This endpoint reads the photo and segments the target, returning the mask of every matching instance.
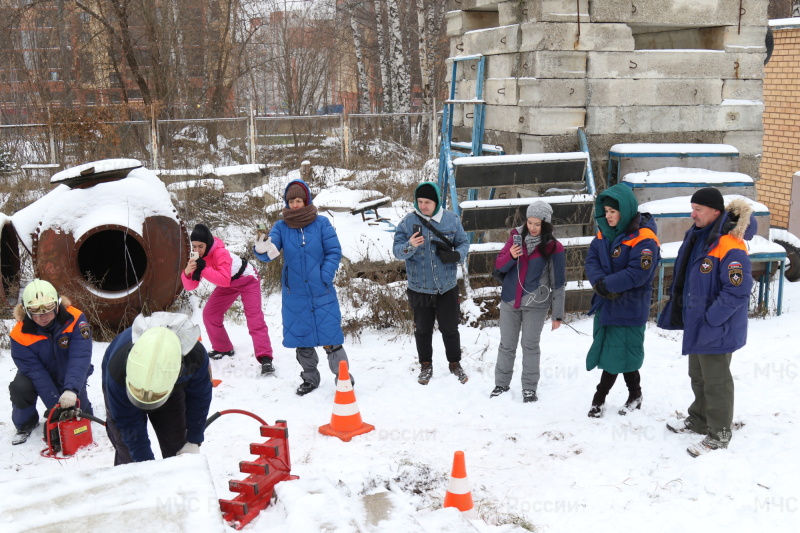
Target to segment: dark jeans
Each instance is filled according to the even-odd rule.
[[[144,411],[155,431],[163,458],[174,457],[186,442],[186,426],[185,397],[183,389],[173,391],[166,403],[162,406],[151,411]],[[107,434],[115,450],[114,466],[133,462],[129,450],[124,441],[123,436],[113,419],[111,412],[107,410],[106,429]],[[145,423],[143,431],[148,431]],[[110,402],[106,398],[106,406]]]
[[[432,362],[432,339],[435,321],[437,321],[444,343],[447,360],[451,362],[459,362],[461,358],[460,335],[458,329],[460,318],[458,295],[458,286],[442,294],[431,294],[421,293],[408,289],[407,293],[414,317],[416,346],[420,363]]]
[[[726,442],[730,441],[734,404],[734,384],[730,370],[730,365],[732,358],[732,353],[725,354],[689,354],[688,359],[688,368],[694,399],[688,410],[689,415],[687,423],[691,428],[701,433],[706,433],[716,440]]]
[[[9,385],[9,390],[12,407],[12,420],[17,430],[34,428],[38,422],[39,414],[36,407],[38,395],[33,383],[29,378],[20,372],[19,371]],[[80,403],[80,409],[89,414],[93,414],[92,406],[87,395],[86,386],[78,393],[78,399]]]

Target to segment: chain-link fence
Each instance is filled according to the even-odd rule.
[[[397,153],[408,159],[404,162],[418,162],[436,154],[439,115],[432,113],[406,113],[397,114],[249,117],[210,119],[114,122],[2,125],[2,146],[9,151],[15,164],[25,170],[64,168],[91,161],[109,158],[133,158],[154,169],[195,169],[205,165],[222,166],[252,163],[263,163],[294,167],[307,158],[315,164],[376,167],[398,164]]]

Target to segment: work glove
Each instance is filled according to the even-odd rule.
[[[197,444],[186,442],[180,450],[175,454],[178,456],[185,454],[199,454],[199,445]]]
[[[257,253],[262,254],[267,254],[270,260],[275,259],[280,253],[276,246],[272,243],[271,239],[265,234],[261,234],[257,239],[254,248]]]
[[[610,300],[614,300],[620,297],[620,293],[610,293],[607,288],[603,277],[592,286],[595,292],[602,297]]]
[[[198,258],[196,261],[196,268],[192,274],[192,280],[200,281],[201,277],[201,271],[205,268],[206,264],[205,260],[202,258]]]
[[[70,408],[76,405],[77,397],[76,393],[70,390],[65,390],[59,398],[58,402],[62,408]]]

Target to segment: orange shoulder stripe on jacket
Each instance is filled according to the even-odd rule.
[[[639,230],[639,235],[633,238],[622,242],[624,244],[633,247],[643,240],[648,239],[653,239],[658,247],[660,243],[654,232],[648,228],[643,228]]]
[[[734,249],[739,249],[744,251],[747,253],[746,247],[743,240],[740,239],[731,235],[724,235],[720,237],[717,246],[710,250],[708,256],[717,258],[721,260],[730,251]]]
[[[44,335],[32,334],[22,332],[23,321],[18,321],[15,325],[10,334],[10,337],[15,341],[24,346],[30,346],[37,342],[37,341],[47,339],[48,337]],[[73,330],[82,312],[76,308],[71,306],[66,309],[72,315],[73,319],[70,325],[60,333],[71,333]]]

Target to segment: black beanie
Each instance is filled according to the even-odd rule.
[[[719,190],[711,187],[708,187],[697,190],[692,196],[690,202],[696,204],[706,206],[717,210],[723,212],[725,208],[723,197]]]
[[[620,210],[619,202],[614,198],[610,196],[604,196],[601,201],[601,202],[604,207],[608,207],[618,211]]]
[[[416,189],[415,196],[416,200],[420,198],[428,199],[434,202],[438,205],[439,201],[435,188],[431,184],[427,183],[423,183]]]
[[[202,242],[206,244],[206,252],[207,254],[214,242],[213,236],[211,232],[207,226],[203,224],[197,224],[191,232],[190,241],[197,241]]]

